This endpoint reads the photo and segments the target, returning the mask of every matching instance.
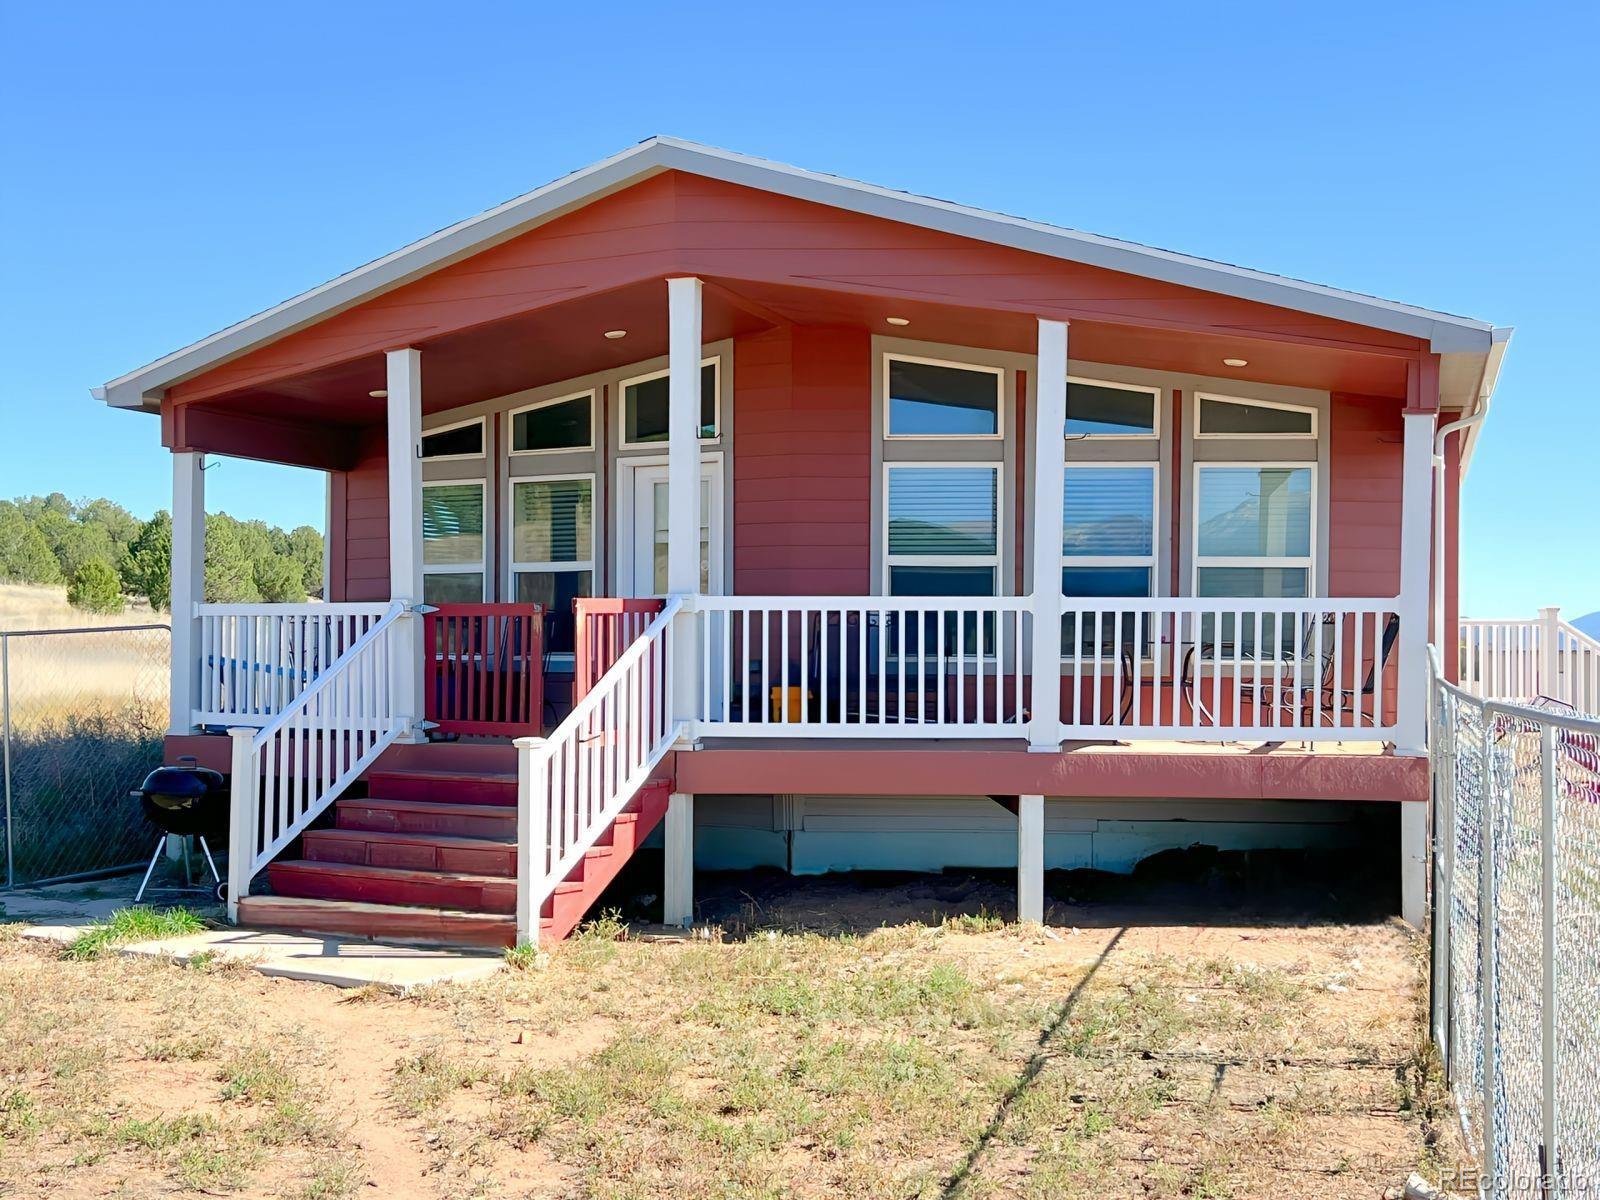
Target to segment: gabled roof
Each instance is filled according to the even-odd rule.
[[[168,386],[512,237],[596,199],[664,171],[681,171],[1013,248],[1416,337],[1441,354],[1491,355],[1509,339],[1510,330],[1480,321],[1129,242],[1050,225],[794,167],[660,135],[404,247],[94,389],[96,397],[115,407],[154,408]],[[1492,389],[1492,369],[1483,383]]]

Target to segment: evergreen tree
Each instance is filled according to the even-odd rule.
[[[59,563],[45,538],[18,506],[7,504],[0,512],[0,580],[28,584],[51,584],[60,581]]]
[[[305,600],[306,596],[301,567],[295,560],[284,554],[271,554],[266,558],[257,560],[254,565],[254,579],[257,590],[262,600],[269,603],[299,603]]]
[[[208,517],[205,544],[204,600],[213,603],[258,603],[261,598],[255,582],[254,564],[245,544],[249,539],[240,523],[222,513]]]
[[[154,609],[163,610],[170,608],[170,562],[172,539],[171,515],[159,510],[152,519],[144,524],[130,545],[122,564],[123,578],[128,591],[146,597]]]
[[[119,577],[110,564],[100,559],[90,559],[81,565],[71,579],[67,594],[68,602],[75,608],[97,613],[114,613],[123,611],[124,603]]]

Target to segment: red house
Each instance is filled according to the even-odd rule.
[[[486,944],[564,936],[656,822],[665,821],[667,919],[691,918],[694,864],[798,869],[1017,865],[1019,916],[1040,917],[1046,867],[1122,867],[1172,844],[1289,845],[1344,836],[1356,812],[1389,812],[1407,917],[1421,913],[1428,768],[1423,754],[1429,629],[1454,645],[1457,487],[1510,334],[1479,321],[969,208],[658,137],[388,255],[96,389],[106,404],[157,413],[174,465],[172,756],[192,754],[233,774],[230,907],[242,922]],[[203,456],[209,452],[319,468],[330,476],[328,602],[292,606],[203,603]]]

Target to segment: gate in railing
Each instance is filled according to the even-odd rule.
[[[425,718],[441,733],[513,737],[537,735],[543,726],[544,698],[544,648],[543,609],[538,604],[446,604],[434,606],[424,617],[424,680]]]
[[[662,610],[665,602],[659,598],[627,599],[604,597],[581,597],[573,600],[575,619],[573,705],[586,696],[628,647],[643,634],[655,615]]]

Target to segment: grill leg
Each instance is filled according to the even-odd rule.
[[[166,844],[166,835],[164,834],[158,837],[155,850],[152,855],[148,866],[134,900],[135,905],[140,903],[147,888],[155,866]]]
[[[215,883],[220,885],[222,881],[204,835],[198,835],[198,841],[203,853]]]

